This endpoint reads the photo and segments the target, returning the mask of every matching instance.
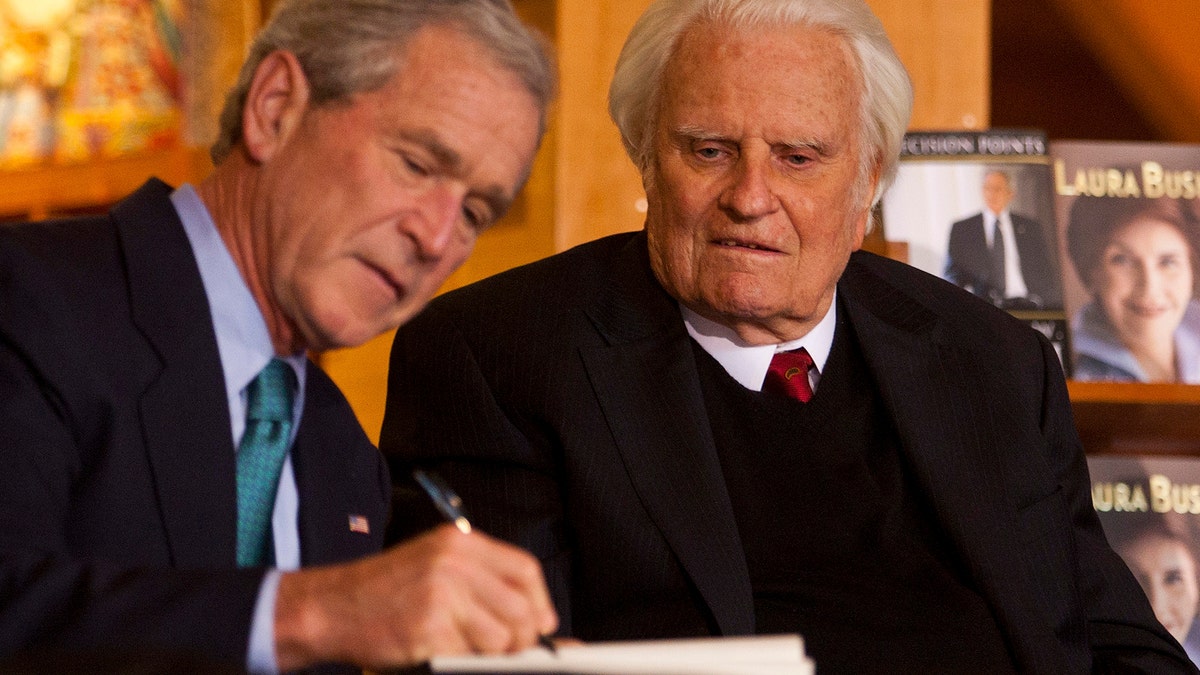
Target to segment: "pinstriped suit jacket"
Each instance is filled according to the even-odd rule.
[[[542,559],[566,632],[588,640],[754,632],[753,603],[747,568],[708,422],[692,350],[676,304],[650,272],[644,233],[629,233],[606,238],[447,294],[399,331],[394,342],[381,447],[400,476],[414,463],[435,465],[457,489],[481,527],[526,547]],[[906,461],[976,589],[990,604],[1017,664],[1023,672],[1064,673],[1129,662],[1147,665],[1151,672],[1195,672],[1180,649],[1157,623],[1137,583],[1105,542],[1091,506],[1084,456],[1074,429],[1063,376],[1051,346],[1034,331],[962,290],[907,266],[865,253],[853,254],[838,289],[900,439]]]

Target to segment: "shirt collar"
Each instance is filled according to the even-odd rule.
[[[704,317],[681,305],[680,309],[689,335],[724,368],[727,373],[746,388],[755,391],[760,391],[772,358],[776,352],[805,348],[812,358],[818,376],[823,371],[831,350],[836,324],[836,288],[834,297],[825,315],[809,333],[795,340],[779,344],[758,346],[749,345],[740,339],[732,329]]]
[[[988,209],[985,209],[984,212],[987,216],[987,223],[991,223],[994,220],[998,220],[1003,224],[1009,221],[1009,210],[1007,207],[998,213],[995,213]]]

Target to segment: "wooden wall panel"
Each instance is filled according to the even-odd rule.
[[[915,92],[914,110],[911,129],[982,129],[988,126],[990,67],[990,0],[867,0],[879,17],[912,78]]]
[[[1074,26],[1080,37],[1120,83],[1124,92],[1165,136],[1175,141],[1200,142],[1200,60],[1196,56],[1196,32],[1200,25],[1200,4],[1193,0],[1052,0],[1051,4]]]
[[[556,155],[555,236],[556,249],[560,250],[616,232],[641,229],[644,219],[643,192],[639,175],[625,153],[618,133],[607,112],[607,95],[612,73],[624,39],[638,17],[649,4],[649,0],[559,0],[558,24],[560,70],[562,74],[562,87],[558,111],[558,151]]]
[[[13,220],[40,220],[57,214],[107,209],[112,204],[136,190],[150,176],[156,176],[174,186],[184,182],[197,182],[212,169],[206,148],[179,148],[171,150],[147,152],[74,164],[46,165],[3,172],[0,194],[0,217]]]
[[[188,0],[185,8],[188,24],[185,40],[185,72],[188,126],[185,136],[188,144],[206,148],[215,140],[217,133],[217,122],[227,89],[235,82],[248,46],[263,21],[265,7],[256,0]]]

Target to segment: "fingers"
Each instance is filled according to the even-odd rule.
[[[511,624],[521,623],[533,630],[532,638],[522,643],[522,648],[536,642],[538,635],[551,634],[557,629],[558,621],[543,575],[540,562],[524,550],[491,538],[481,533],[474,533],[473,545],[479,548],[477,555],[491,565],[475,567],[476,571],[483,571],[485,577],[478,580],[480,592],[476,596],[477,602]],[[496,581],[502,582],[499,587],[490,584]]]
[[[374,556],[344,565],[303,570],[283,576],[276,611],[276,648],[281,666],[296,667],[324,660],[346,661],[370,668],[411,665],[442,654],[511,652],[533,646],[540,635],[553,633],[558,623],[538,561],[525,551],[477,532],[465,534],[448,525]]]
[[[474,651],[485,653],[520,650],[534,645],[540,635],[552,633],[557,626],[557,618],[552,607],[536,560],[519,550],[494,542],[471,543],[479,548],[479,555],[497,565],[491,569],[477,564],[464,572],[467,577],[465,588],[470,594],[466,610],[459,614],[464,632]]]
[[[443,573],[459,592],[453,604],[454,617],[471,651],[489,653],[520,650],[534,645],[539,635],[552,633],[557,627],[557,618],[537,560],[525,551],[477,532],[465,535],[450,527],[446,527],[434,533],[436,547],[445,554]]]

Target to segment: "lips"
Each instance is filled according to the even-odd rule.
[[[740,249],[747,249],[756,251],[773,252],[779,252],[778,250],[763,243],[753,241],[731,238],[724,239],[715,239],[712,243],[720,247]]]
[[[376,264],[369,260],[361,259],[361,262],[373,272],[385,285],[389,286],[397,299],[403,297],[404,293],[404,285],[397,275],[392,274],[382,266]]]
[[[1134,315],[1146,318],[1153,318],[1161,315],[1167,312],[1168,308],[1164,306],[1127,305],[1127,309]]]

